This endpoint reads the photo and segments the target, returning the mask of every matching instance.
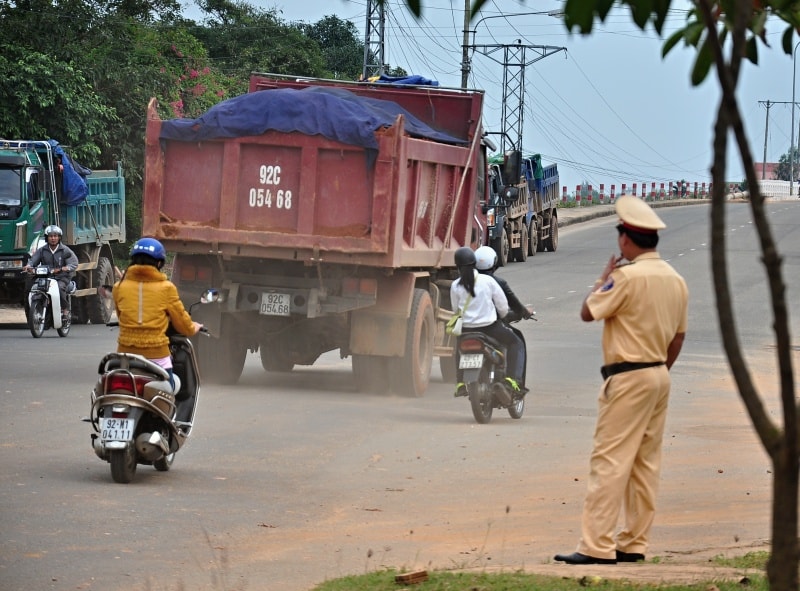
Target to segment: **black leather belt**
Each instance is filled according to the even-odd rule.
[[[601,368],[601,372],[603,379],[607,379],[609,377],[617,374],[631,371],[646,368],[659,366],[665,364],[665,362],[621,362],[603,366]]]

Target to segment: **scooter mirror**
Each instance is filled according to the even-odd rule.
[[[203,293],[199,301],[204,304],[212,303],[222,301],[222,294],[217,289],[211,288]]]

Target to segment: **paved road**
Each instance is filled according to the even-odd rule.
[[[499,412],[490,425],[476,425],[465,401],[452,399],[452,387],[436,376],[427,397],[416,399],[355,392],[348,361],[330,353],[316,365],[286,374],[265,374],[256,355],[250,355],[239,386],[203,388],[196,432],[168,474],[142,467],[131,485],[113,484],[108,468],[89,448],[89,428],[77,419],[88,411],[88,395],[100,356],[114,346],[115,332],[105,327],[79,326],[64,340],[51,331],[35,341],[22,325],[6,324],[0,328],[0,532],[0,589],[7,590],[257,589],[302,591],[327,578],[389,566],[404,568],[497,567],[574,575],[574,568],[549,563],[554,553],[575,547],[600,375],[600,325],[578,322],[579,303],[616,244],[613,216],[564,227],[557,253],[542,253],[500,271],[535,306],[541,321],[521,325],[531,347],[528,371],[535,386],[524,417],[517,422]],[[660,249],[689,280],[692,298],[689,338],[675,371],[659,510],[650,554],[667,564],[719,552],[737,554],[762,545],[769,535],[770,470],[728,376],[719,341],[708,269],[707,204],[660,211],[669,225]],[[769,313],[746,204],[731,204],[729,223],[739,326],[759,383],[774,387],[773,355],[769,345]],[[769,211],[784,251],[790,295],[798,290],[800,205],[776,202]],[[798,323],[797,298],[791,298],[793,320]]]

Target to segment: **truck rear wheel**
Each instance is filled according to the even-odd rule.
[[[362,355],[355,354],[351,356],[353,374],[357,389],[361,392],[384,393],[390,389],[389,370],[389,358],[380,356]]]
[[[553,252],[557,251],[558,241],[558,220],[557,216],[553,213],[550,217],[550,228],[549,237],[544,241],[544,245],[548,251]]]
[[[537,219],[535,216],[531,218],[529,225],[529,243],[528,254],[533,257],[539,249],[539,233]]]
[[[528,227],[522,222],[520,229],[520,247],[513,249],[514,260],[518,262],[524,262],[527,260],[529,245],[529,240]]]
[[[291,372],[294,367],[294,363],[279,346],[275,345],[270,346],[260,345],[260,356],[263,369],[270,372]]]
[[[457,376],[456,359],[454,355],[452,356],[439,356],[439,363],[443,381],[445,383],[455,384],[457,380]]]
[[[396,391],[402,395],[413,397],[423,397],[429,384],[432,363],[435,329],[435,321],[432,302],[430,295],[426,290],[417,288],[414,292],[414,296],[410,316],[408,320],[405,349],[403,357],[397,358],[390,358],[390,373],[391,383],[396,386]]]
[[[94,324],[106,324],[111,318],[114,307],[113,299],[109,298],[103,298],[96,294],[87,297],[86,302],[88,319]],[[94,287],[102,285],[113,285],[115,280],[113,266],[108,258],[104,257],[100,257],[96,268],[92,271],[93,275],[93,279],[92,283]]]
[[[248,350],[246,346],[233,336],[233,330],[230,322],[224,322],[221,329],[219,338],[201,336],[197,341],[198,363],[201,377],[213,383],[228,385],[234,384],[240,379]]]

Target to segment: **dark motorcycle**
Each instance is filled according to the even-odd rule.
[[[525,397],[512,389],[506,380],[506,353],[504,345],[485,333],[476,331],[462,333],[458,339],[458,366],[462,374],[461,380],[465,386],[475,420],[480,424],[490,423],[494,409],[506,409],[512,419],[520,419],[523,415],[525,404]],[[518,329],[511,327],[520,338],[524,341],[522,334]],[[535,312],[532,318],[536,321]]]
[[[170,329],[169,336],[175,386],[170,385],[168,373],[158,365],[140,355],[114,352],[106,354],[101,361],[98,370],[100,376],[91,394],[91,415],[84,420],[91,423],[95,432],[91,434],[92,447],[98,457],[110,463],[112,479],[119,484],[133,481],[138,464],[151,465],[158,471],[169,471],[175,456],[185,443],[193,428],[200,387],[200,378],[194,348],[189,338]],[[208,303],[220,300],[217,290],[208,290],[198,303]],[[208,337],[206,329],[200,330]]]
[[[28,295],[27,308],[27,322],[31,333],[34,338],[40,338],[46,329],[55,328],[60,337],[65,337],[69,334],[71,323],[71,295],[76,291],[75,281],[71,281],[66,293],[67,305],[66,313],[62,321],[61,301],[58,282],[55,277],[60,273],[44,265],[40,265],[31,270],[34,277],[32,285]]]

